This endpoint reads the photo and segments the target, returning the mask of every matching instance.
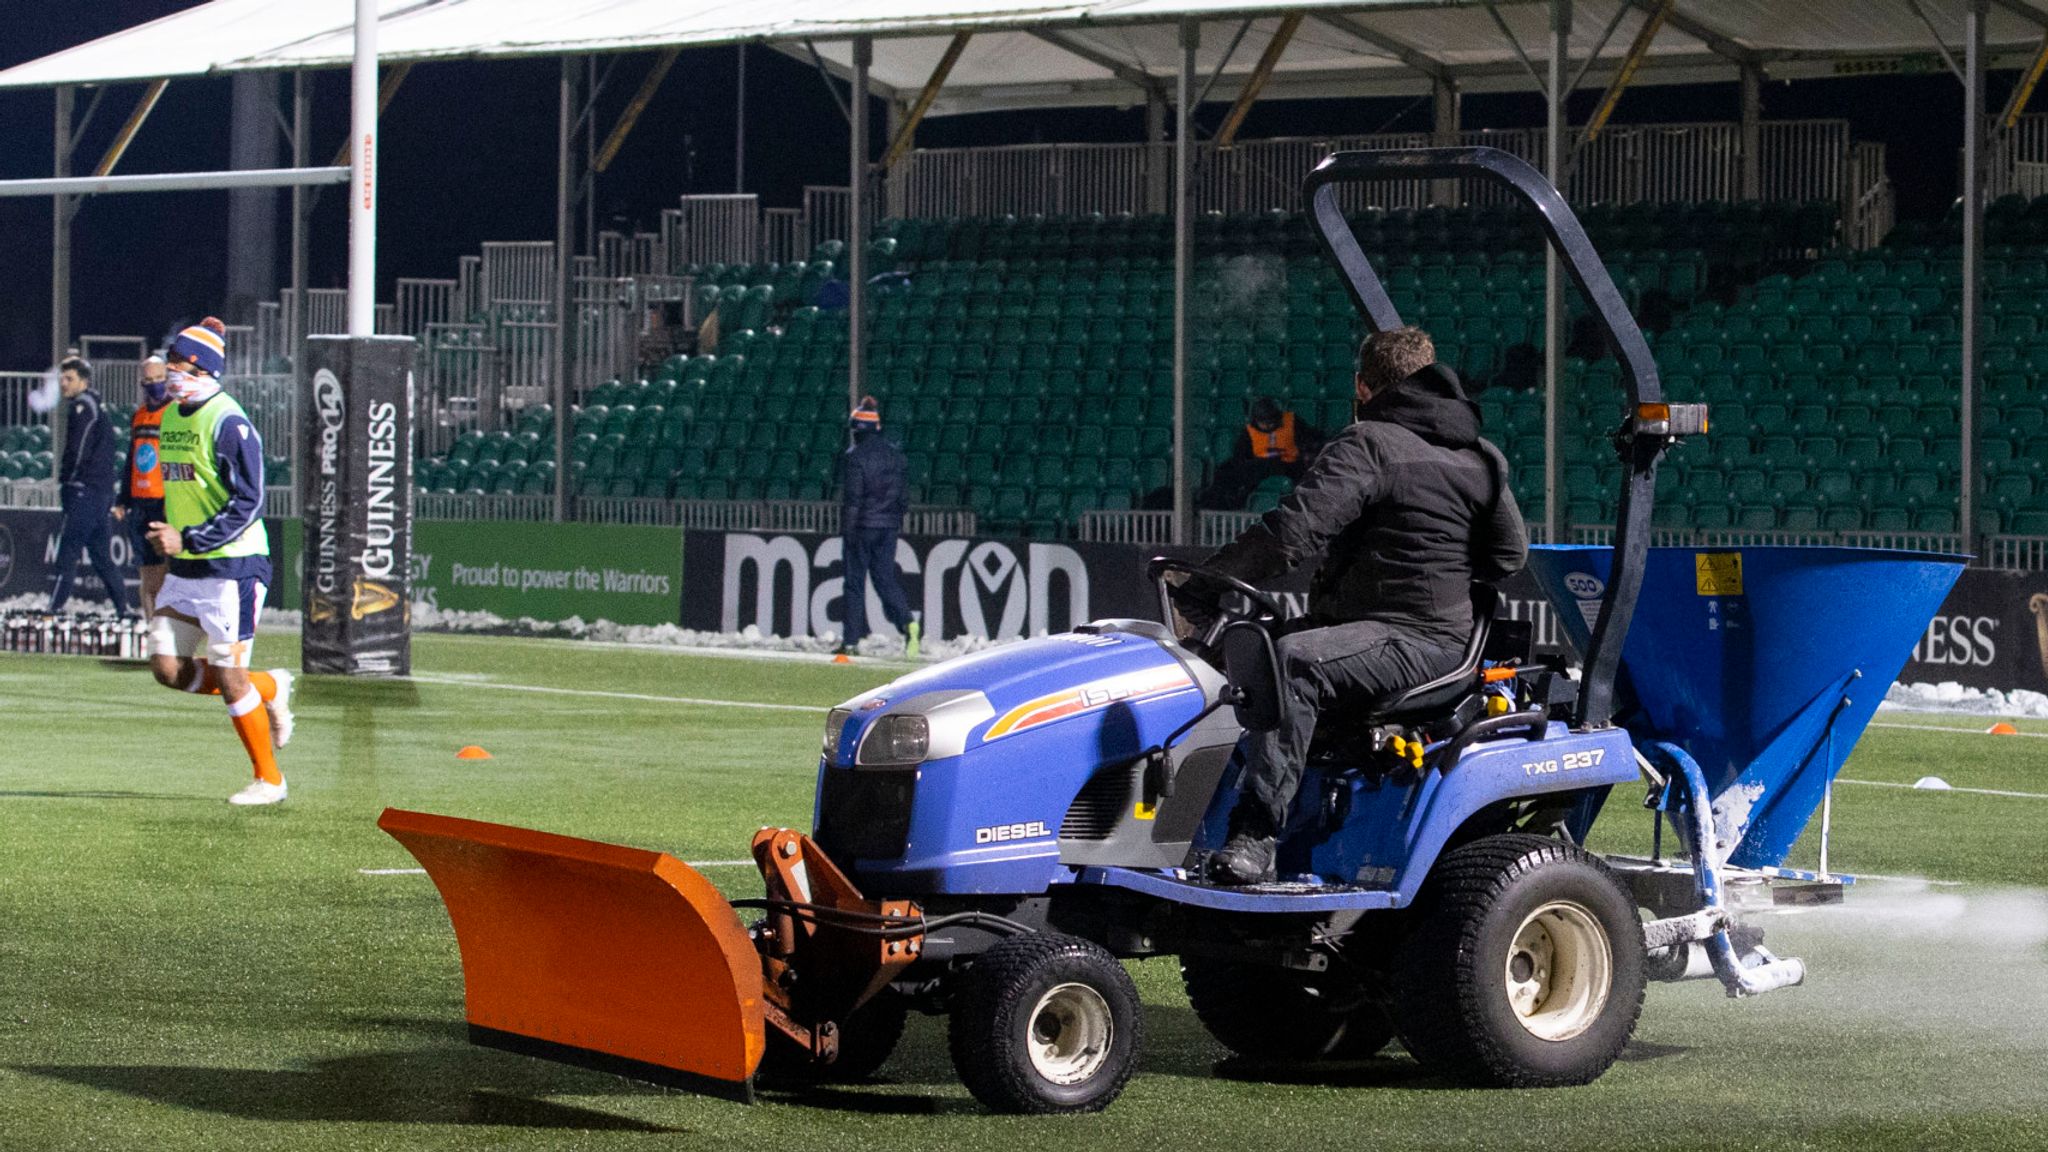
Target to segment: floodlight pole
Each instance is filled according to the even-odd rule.
[[[378,78],[377,71],[377,0],[355,0],[354,53],[351,74],[351,107],[349,223],[348,335],[373,336],[375,311],[376,151]]]
[[[1982,180],[1985,77],[1984,47],[1988,0],[1971,0],[1965,14],[1965,76],[1961,346],[1959,424],[1960,440],[1959,521],[1963,551],[1975,557],[1978,550],[1975,444],[1979,375],[1980,284],[1984,213]]]
[[[852,43],[852,78],[849,96],[850,124],[850,179],[848,236],[847,241],[849,304],[849,410],[857,405],[865,391],[865,353],[864,318],[866,299],[865,227],[868,204],[869,131],[868,80],[873,51],[870,37],[856,37]]]
[[[1564,283],[1560,262],[1554,246],[1546,245],[1544,459],[1544,523],[1549,543],[1566,543],[1559,449],[1560,391],[1564,350]],[[1569,35],[1572,23],[1572,0],[1551,0],[1551,19],[1546,100],[1547,105],[1545,163],[1545,175],[1563,196],[1563,172],[1567,155],[1565,113]]]
[[[1191,505],[1187,473],[1187,387],[1189,371],[1192,254],[1191,183],[1193,159],[1193,103],[1195,99],[1196,55],[1200,38],[1200,24],[1192,19],[1180,22],[1180,56],[1176,82],[1173,195],[1174,201],[1174,388],[1172,450],[1173,507],[1170,542],[1184,546],[1193,542],[1190,529]]]
[[[71,245],[70,217],[71,200],[60,194],[52,199],[52,290],[51,365],[62,361],[69,344]],[[73,141],[72,123],[75,91],[71,86],[60,86],[55,91],[53,176],[60,179],[69,176]]]

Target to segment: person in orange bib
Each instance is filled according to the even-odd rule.
[[[1217,467],[1213,480],[1197,501],[1202,507],[1225,510],[1242,509],[1252,492],[1269,476],[1284,475],[1292,482],[1299,479],[1325,439],[1323,432],[1290,410],[1283,409],[1273,397],[1263,395],[1252,403],[1242,433],[1237,437],[1231,456]]]
[[[142,614],[145,619],[154,616],[155,600],[166,573],[167,560],[147,534],[147,525],[164,519],[164,486],[160,455],[160,432],[164,412],[170,403],[166,363],[162,355],[151,355],[143,364],[140,379],[143,401],[132,416],[121,490],[113,513],[126,527],[139,570]]]

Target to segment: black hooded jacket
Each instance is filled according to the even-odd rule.
[[[1527,531],[1509,485],[1507,461],[1494,445],[1481,438],[1479,413],[1449,370],[1432,364],[1371,398],[1354,422],[1332,437],[1291,494],[1204,565],[1252,583],[1274,578],[1324,552],[1311,587],[1309,614],[1328,623],[1381,620],[1457,646],[1471,634],[1470,582],[1498,582],[1525,565]]]

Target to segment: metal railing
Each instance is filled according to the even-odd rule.
[[[414,519],[440,521],[547,521],[553,519],[554,503],[551,496],[471,493],[444,493],[414,492]]]
[[[571,381],[579,387],[614,377],[631,378],[639,367],[639,337],[644,322],[635,280],[628,277],[611,278],[588,277],[578,279],[574,286],[576,333],[572,346]]]
[[[1043,144],[912,151],[892,172],[886,184],[888,214],[916,218],[1017,214],[1142,213],[1156,211],[1157,167],[1170,163],[1170,151],[1153,144]],[[1566,195],[1578,202],[1678,202],[1740,198],[1740,127],[1731,121],[1698,123],[1611,126],[1591,142],[1575,129]],[[1198,145],[1194,189],[1196,210],[1238,213],[1298,208],[1300,179],[1331,151],[1426,146],[1431,140],[1422,133],[1383,133],[1339,138],[1279,138],[1241,142],[1229,149]],[[1883,163],[1882,144],[1852,145],[1846,120],[1769,121],[1760,125],[1759,176],[1764,200],[1834,200],[1849,210],[1879,197]],[[1416,207],[1434,202],[1427,181],[1402,181],[1348,190],[1346,207]],[[1459,144],[1493,146],[1538,163],[1544,148],[1544,129],[1461,131]],[[1467,189],[1462,197],[1480,203],[1494,198],[1486,189]]]
[[[733,531],[835,534],[840,531],[840,506],[832,501],[685,501],[616,497],[584,497],[573,500],[571,519],[580,522]],[[495,520],[540,521],[553,519],[553,498],[543,495],[415,492],[415,517],[424,520],[487,521]],[[909,535],[974,536],[978,522],[971,508],[912,506],[905,517],[903,532]]]
[[[1084,542],[1160,546],[1170,544],[1172,537],[1172,512],[1163,510],[1099,510],[1082,513],[1076,524],[1075,538]],[[1198,511],[1195,540],[1203,547],[1216,548],[1228,543],[1258,518],[1259,514],[1245,511]]]
[[[2034,571],[2048,570],[2048,537],[2036,536],[1991,536],[1985,540],[1984,562],[1987,566],[2003,570]]]
[[[1849,190],[1853,198],[1845,207],[1843,242],[1850,248],[1864,250],[1878,246],[1896,223],[1896,195],[1885,169],[1884,145],[1858,141],[1852,145]]]
[[[850,235],[851,201],[851,189],[844,187],[806,185],[803,190],[801,209],[806,230],[803,250],[798,256],[806,256],[825,240],[846,238]]]
[[[498,386],[496,409],[520,408],[527,405],[549,402],[554,378],[554,342],[558,337],[559,327],[552,322],[532,321],[503,321],[492,324],[492,343],[497,350]],[[495,415],[486,415],[484,427],[488,431],[494,428]],[[595,384],[597,380],[591,379],[584,382]]]
[[[422,388],[416,405],[415,452],[423,457],[444,454],[465,431],[481,428],[488,412],[494,421],[499,405],[496,356],[497,350],[483,324],[428,324],[423,331],[420,355]]]
[[[713,263],[753,263],[760,252],[760,210],[758,197],[753,194],[685,195],[677,208],[662,213],[662,244],[670,264],[663,271],[676,272],[689,265]]]
[[[417,337],[425,332],[428,325],[453,323],[465,319],[455,313],[458,283],[452,279],[399,278],[395,282],[396,301],[395,306],[397,332]]]
[[[1083,542],[1138,545],[1158,545],[1171,539],[1172,515],[1171,511],[1129,510],[1095,510],[1081,513],[1076,525],[1076,538]]]
[[[1651,546],[1707,548],[1757,546],[1831,546],[1957,553],[1962,549],[1962,539],[1959,533],[1759,529],[1684,529],[1662,528],[1651,530]],[[1569,530],[1571,543],[1603,545],[1612,543],[1613,525],[1572,525]]]
[[[480,307],[488,309],[510,305],[521,305],[536,309],[551,308],[555,295],[555,244],[550,241],[513,241],[482,243],[478,286]],[[526,319],[540,319],[545,313],[537,311]]]
[[[809,252],[807,226],[803,210],[798,208],[769,208],[762,211],[762,246],[760,257],[763,262],[784,263],[806,258]]]
[[[55,479],[33,480],[0,480],[0,507],[20,509],[56,509],[60,507],[58,488]]]

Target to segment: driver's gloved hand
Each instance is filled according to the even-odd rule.
[[[1184,581],[1171,587],[1170,594],[1176,609],[1187,623],[1199,633],[1209,627],[1220,615],[1219,601],[1223,590],[1213,582],[1197,576],[1191,576]]]

